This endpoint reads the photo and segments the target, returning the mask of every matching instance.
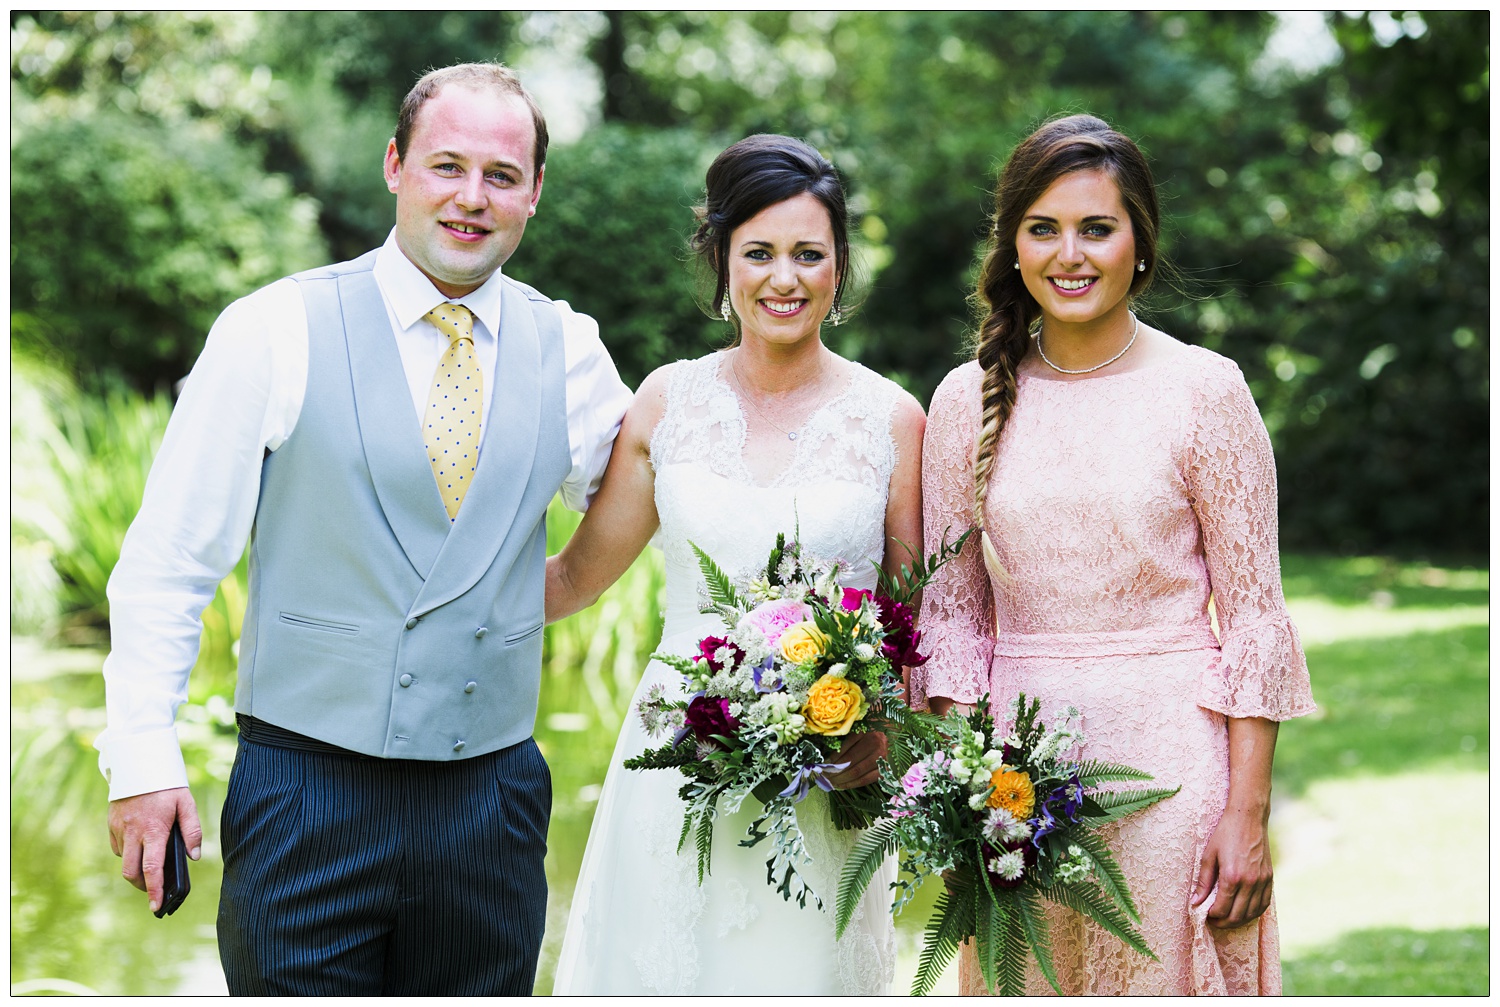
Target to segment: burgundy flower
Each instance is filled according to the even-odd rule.
[[[730,701],[723,697],[698,696],[690,702],[685,712],[685,724],[694,734],[699,741],[710,741],[713,734],[728,736],[740,725],[739,720],[729,714]]]
[[[715,659],[717,651],[727,646],[733,656],[732,666],[738,665],[744,658],[744,652],[737,646],[728,642],[722,638],[709,636],[702,639],[699,645],[700,653],[696,660],[706,662],[715,674],[724,670],[724,663]]]
[[[894,666],[917,667],[925,663],[928,658],[917,651],[920,640],[920,632],[914,629],[914,614],[909,606],[882,595],[876,595],[875,599],[883,626],[887,635],[881,649]]]

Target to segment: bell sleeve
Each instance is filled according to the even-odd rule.
[[[973,705],[988,689],[994,645],[995,619],[993,596],[977,533],[966,542],[960,554],[944,566],[924,589],[918,626],[921,632],[920,651],[928,656],[927,662],[910,670],[909,691],[913,708],[926,709],[930,695]],[[971,363],[952,371],[933,395],[923,446],[923,515],[926,556],[936,552],[945,538],[950,542],[972,526],[974,451],[980,428],[980,376],[978,365]]]
[[[1193,409],[1186,456],[1186,482],[1200,528],[1214,605],[1220,630],[1221,654],[1202,682],[1198,705],[1233,718],[1260,717],[1280,722],[1315,710],[1304,650],[1285,606],[1279,561],[1276,467],[1268,433],[1237,365],[1220,358],[1210,370]]]

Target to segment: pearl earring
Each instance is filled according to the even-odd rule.
[[[1145,260],[1141,260],[1138,264],[1137,269],[1138,272],[1144,272],[1146,267]]]
[[[1017,270],[1021,269],[1020,268],[1019,262],[1018,260],[1014,263],[1014,268]]]

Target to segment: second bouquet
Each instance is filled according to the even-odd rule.
[[[885,731],[893,761],[911,757],[910,734],[932,731],[932,719],[906,708],[900,668],[922,664],[910,600],[937,568],[960,550],[966,536],[892,578],[881,573],[877,591],[841,587],[841,564],[803,556],[798,543],[780,535],[763,572],[735,582],[695,546],[708,591],[703,609],[720,615],[726,630],[700,639],[696,655],[653,654],[684,676],[680,692],[657,686],[637,709],[650,733],[670,740],[624,763],[627,769],[678,769],[687,779],[679,793],[685,804],[679,850],[695,841],[699,882],[711,870],[713,819],[738,811],[748,798],[762,805],[741,845],[752,846],[769,839],[768,878],[786,898],[822,906],[822,896],[809,886],[801,869],[809,862],[794,809],[815,787],[828,793],[834,823],[841,828],[864,828],[884,811],[885,794],[875,785],[836,791],[832,779],[850,766],[840,755],[852,736],[872,730]]]

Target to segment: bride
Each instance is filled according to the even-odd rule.
[[[626,569],[654,533],[666,559],[667,607],[661,650],[692,655],[701,636],[723,630],[717,616],[699,614],[702,579],[691,546],[696,543],[733,577],[763,566],[778,533],[798,530],[805,555],[843,562],[846,586],[873,588],[874,560],[895,573],[906,554],[896,542],[921,543],[920,458],[925,415],[909,393],[822,345],[819,328],[826,315],[837,325],[849,262],[845,194],[833,166],[807,145],[790,137],[757,134],[729,147],[711,164],[693,248],[717,278],[712,307],[736,322],[737,338],[729,349],[659,368],[644,381],[626,417],[600,492],[567,547],[547,564],[547,620],[554,621],[587,606]],[[797,808],[813,863],[807,875],[828,909],[787,902],[766,882],[766,847],[739,847],[755,811],[749,806],[716,821],[711,872],[699,886],[691,843],[678,855],[682,777],[670,771],[627,772],[620,763],[656,744],[632,713],[617,742],[589,836],[556,975],[556,994],[877,994],[887,991],[894,973],[894,936],[887,891],[895,866],[886,864],[841,940],[834,941],[832,907],[839,869],[857,834],[832,828],[826,795],[815,789]],[[865,733],[844,750],[851,767],[832,780],[842,788],[873,782],[885,739]],[[659,683],[681,695],[679,673],[652,661],[631,704]]]

